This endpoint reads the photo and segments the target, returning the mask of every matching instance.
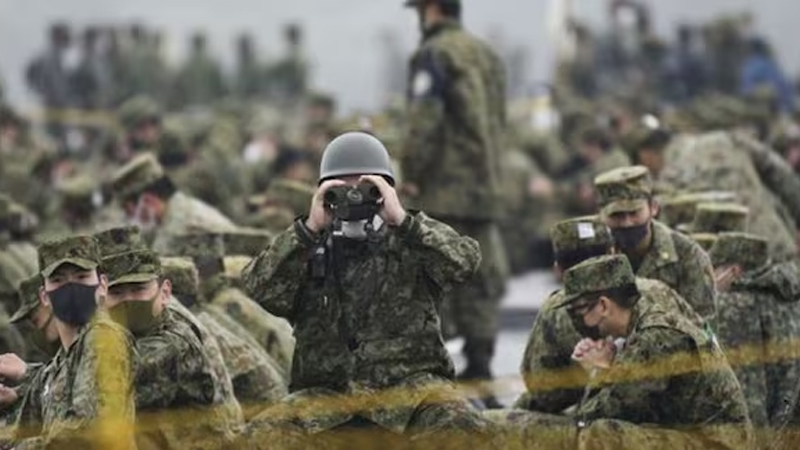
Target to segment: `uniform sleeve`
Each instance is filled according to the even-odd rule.
[[[570,336],[576,335],[571,326],[565,318],[566,312],[562,310],[544,309],[537,316],[528,341],[521,366],[521,372],[528,391],[525,395],[525,402],[520,407],[534,411],[556,414],[579,402],[582,390],[587,381],[584,370],[572,363],[571,356],[575,343],[571,346],[565,340]]]
[[[44,433],[44,449],[86,448],[121,448],[119,442],[133,442],[133,435],[135,415],[135,406],[133,385],[134,361],[135,350],[129,337],[121,328],[104,324],[96,324],[86,337],[84,351],[74,369],[74,376],[70,379],[72,396],[65,420],[54,423]]]
[[[295,224],[276,238],[272,245],[257,256],[243,271],[243,280],[249,296],[257,300],[260,305],[269,312],[277,316],[291,320],[290,316],[294,308],[295,299],[302,282],[306,278],[308,271],[308,262],[313,243],[308,241],[308,237],[300,234],[299,225]]]
[[[16,439],[23,439],[37,436],[41,433],[42,417],[41,412],[42,408],[41,397],[44,388],[48,365],[38,369],[30,375],[28,379],[18,390],[18,394],[20,399],[14,423],[15,425],[14,435]]]
[[[448,63],[446,56],[442,52],[429,48],[424,48],[412,58],[409,70],[409,83],[407,95],[408,107],[408,128],[402,152],[401,167],[404,180],[417,185],[430,173],[430,168],[435,157],[433,150],[441,148],[440,135],[445,116],[450,87],[452,81],[447,69]]]
[[[478,243],[472,238],[460,235],[448,225],[430,218],[423,213],[413,214],[409,213],[404,221],[398,228],[398,235],[415,248],[419,253],[427,275],[442,289],[448,288],[453,283],[463,282],[475,273],[481,263],[481,255]]]
[[[779,426],[796,385],[800,372],[800,350],[797,345],[792,345],[800,335],[800,327],[796,318],[797,307],[794,302],[784,302],[771,295],[761,293],[757,298],[755,304],[760,310],[760,319],[764,342],[763,353],[766,362],[764,374],[766,378],[764,385],[768,391],[762,399],[766,401],[768,419],[770,425]]]
[[[662,400],[671,382],[670,369],[677,363],[686,368],[685,373],[695,373],[702,369],[700,359],[690,338],[675,330],[663,328],[648,328],[626,342],[626,349],[619,353],[610,369],[600,373],[601,389],[579,408],[578,414],[583,420],[592,421],[599,419],[615,419],[639,423],[648,421],[652,406]]]
[[[754,140],[744,136],[736,135],[737,144],[744,147],[750,155],[761,180],[771,192],[775,194],[788,209],[794,221],[796,228],[800,228],[800,178],[792,169],[776,152],[764,145]]]
[[[676,290],[695,310],[703,318],[713,325],[717,314],[717,302],[713,266],[707,253],[696,244],[689,242],[689,246],[681,257],[680,265],[682,272],[681,280]]]

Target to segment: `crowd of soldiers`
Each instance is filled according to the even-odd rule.
[[[559,77],[548,103],[560,118],[552,131],[536,127],[528,105],[506,105],[505,69],[496,52],[461,26],[461,0],[407,0],[420,19],[423,39],[410,60],[406,109],[389,108],[377,115],[337,118],[335,101],[302,87],[290,100],[262,97],[173,99],[139,86],[114,105],[113,120],[77,125],[90,139],[76,152],[41,137],[41,130],[7,103],[0,107],[0,409],[7,433],[0,436],[6,448],[190,449],[369,448],[792,449],[800,432],[800,155],[798,122],[769,78],[748,92],[700,94],[675,106],[641,101],[643,93],[659,96],[648,82],[630,86],[635,96],[605,89],[587,94],[574,79]],[[509,409],[497,402],[491,367],[497,341],[499,306],[509,275],[552,264],[562,287],[545,300],[533,325],[520,370],[527,389]],[[462,335],[466,367],[457,375],[444,341]],[[575,60],[564,60],[558,73],[573,73]]]

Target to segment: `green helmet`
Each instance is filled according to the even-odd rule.
[[[361,132],[349,132],[339,136],[329,143],[324,151],[321,162],[319,183],[337,177],[353,175],[380,175],[387,179],[392,186],[396,182],[390,158],[387,150],[381,141],[371,135]]]
[[[144,121],[152,119],[160,119],[162,114],[161,109],[154,99],[146,96],[137,96],[128,100],[121,105],[118,111],[118,119],[121,125],[127,130],[131,130]]]

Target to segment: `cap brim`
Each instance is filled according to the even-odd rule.
[[[123,284],[146,283],[158,279],[158,275],[151,273],[143,273],[137,274],[128,274],[113,280],[109,280],[109,287]]]
[[[71,264],[85,270],[95,270],[98,266],[97,262],[81,258],[66,258],[57,261],[42,270],[42,274],[44,278],[48,278],[61,266],[65,264]]]
[[[36,302],[32,304],[24,304],[20,306],[20,307],[13,315],[10,319],[10,323],[16,323],[28,317],[36,308],[38,306]]]
[[[555,309],[559,309],[567,307],[572,304],[579,299],[585,294],[582,293],[576,293],[578,294],[573,294],[568,296],[564,296],[563,300],[558,304],[553,308]]]
[[[620,200],[612,202],[602,208],[602,212],[605,217],[616,213],[627,213],[634,212],[648,205],[648,200],[644,199],[634,199],[632,200]]]

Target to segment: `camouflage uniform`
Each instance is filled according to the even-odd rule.
[[[731,352],[730,357],[746,397],[752,421],[762,431],[767,432],[769,427],[784,426],[786,401],[790,398],[796,386],[800,367],[800,349],[796,346],[800,335],[800,322],[797,317],[800,310],[800,278],[794,265],[788,263],[770,264],[767,239],[743,233],[722,233],[710,253],[716,269],[737,264],[745,273],[731,285],[730,290],[719,295],[720,305],[719,336],[722,342]]]
[[[752,443],[752,429],[743,395],[735,376],[715,341],[683,315],[652,301],[646,296],[641,296],[629,307],[618,306],[630,311],[630,323],[624,343],[619,347],[609,369],[596,372],[587,387],[588,397],[580,403],[576,413],[579,429],[604,418],[674,430],[684,443],[681,448],[706,448],[745,449]],[[568,270],[564,277],[565,306],[589,294],[632,285],[636,281],[627,259],[621,254],[590,259]],[[641,432],[647,436],[649,429],[642,427]],[[596,444],[605,447],[602,441]]]
[[[209,105],[223,96],[225,92],[224,79],[219,64],[206,53],[205,44],[205,35],[195,35],[194,39],[192,53],[176,75],[172,89],[172,100],[174,105],[181,107],[195,105]]]
[[[18,426],[18,438],[29,438],[38,435],[43,448],[110,448],[134,448],[133,433],[135,404],[132,379],[135,372],[136,350],[129,334],[102,312],[97,312],[89,323],[80,328],[76,341],[68,348],[61,347],[56,355],[35,377],[22,400]],[[100,253],[96,240],[87,236],[76,236],[42,244],[38,249],[40,266],[46,275],[64,264],[73,264],[88,270],[97,268],[100,261]]]
[[[716,305],[713,274],[713,269],[707,254],[689,238],[656,221],[651,221],[651,241],[648,251],[638,260],[631,260],[638,277],[658,280],[663,282],[680,294],[695,310],[709,322],[713,324],[716,313]],[[595,179],[599,202],[604,216],[619,211],[635,210],[648,202],[652,197],[652,184],[647,169],[641,166],[635,166],[606,172]]]
[[[236,229],[235,225],[218,211],[206,204],[177,190],[167,201],[165,215],[158,226],[151,246],[153,250],[162,253],[168,252],[170,248],[170,242],[174,235],[205,231],[226,231]],[[115,174],[112,186],[116,197],[123,201],[136,198],[149,187],[165,177],[162,167],[151,154],[144,154],[134,159]]]
[[[702,203],[697,205],[694,219],[687,229],[692,233],[709,233],[738,232],[745,232],[746,230],[749,213],[749,209],[741,205],[733,203]]]
[[[504,292],[508,269],[497,221],[501,212],[501,190],[506,118],[505,95],[505,70],[498,56],[484,43],[467,33],[457,21],[449,19],[425,29],[422,44],[410,60],[408,130],[401,154],[401,169],[404,182],[417,186],[420,195],[409,200],[413,206],[450,225],[460,233],[478,239],[483,257],[479,273],[470,283],[457,287],[447,298],[445,320],[454,320],[457,331],[466,338],[464,353],[470,363],[466,373],[478,377],[489,376],[489,364],[493,356],[498,324],[499,302]]]
[[[292,367],[291,396],[285,401],[292,406],[283,408],[283,420],[292,419],[306,432],[317,433],[360,419],[398,433],[442,432],[465,433],[479,440],[475,432],[484,429],[484,422],[453,389],[449,381],[453,376],[453,366],[442,340],[436,306],[445,290],[453,283],[465,280],[478,267],[480,256],[475,240],[459,235],[446,225],[419,213],[409,214],[401,226],[380,228],[380,241],[372,245],[356,241],[337,241],[329,248],[338,264],[313,273],[309,270],[311,250],[325,245],[327,237],[314,235],[300,221],[277,237],[273,245],[258,256],[245,270],[244,278],[249,291],[266,310],[287,318],[294,327],[297,344]]]
[[[666,168],[659,176],[659,181],[677,190],[724,190],[736,193],[737,200],[751,210],[747,229],[754,234],[769,237],[772,257],[781,258],[796,254],[795,230],[800,219],[800,182],[790,167],[769,149],[739,134],[718,132],[694,136],[678,137],[665,151]],[[788,223],[784,220],[779,211],[786,207],[792,220]]]
[[[138,449],[157,448],[178,448],[215,449],[232,441],[238,424],[235,417],[229,417],[218,381],[198,335],[189,325],[175,319],[170,309],[164,309],[147,330],[134,330],[135,341],[140,354],[135,381],[137,414],[137,445]],[[156,254],[148,250],[134,250],[105,257],[102,263],[111,287],[123,284],[147,282],[157,280],[162,276],[160,262]],[[113,318],[124,325],[137,319],[133,310],[125,309],[131,302],[125,302],[108,311]]]
[[[10,323],[14,325],[17,343],[10,345],[25,351],[15,352],[27,361],[35,363],[43,363],[48,361],[57,353],[61,342],[47,342],[43,333],[34,330],[34,324],[29,320],[33,312],[40,306],[39,291],[44,282],[39,272],[29,278],[22,281],[18,287],[19,307],[10,319]],[[9,342],[15,342],[9,337]]]
[[[658,219],[669,227],[677,229],[679,226],[691,223],[695,216],[697,206],[702,203],[723,203],[736,202],[736,194],[732,192],[720,191],[705,191],[703,192],[695,192],[666,196],[665,198],[659,199],[660,211]]]

